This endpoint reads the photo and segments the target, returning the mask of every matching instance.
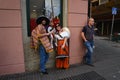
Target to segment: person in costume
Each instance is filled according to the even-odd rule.
[[[66,69],[69,68],[69,56],[68,43],[67,41],[69,37],[70,37],[69,32],[68,32],[62,28],[61,27],[58,23],[56,26],[56,32],[55,37],[57,41],[57,46],[56,44],[57,48],[56,61],[56,68],[62,69]]]
[[[33,29],[31,36],[32,44],[32,48],[34,48],[34,49],[39,51],[40,57],[40,69],[41,73],[45,74],[49,74],[48,73],[46,70],[46,69],[45,65],[48,60],[49,56],[49,52],[50,54],[53,50],[53,48],[51,46],[48,36],[53,33],[49,32],[51,33],[47,33],[46,30],[45,26],[49,25],[49,21],[50,22],[48,18],[44,17],[40,17],[36,20],[37,26],[36,25],[35,29]]]
[[[51,19],[50,22],[49,26],[47,28],[47,32],[49,32],[54,33],[50,35],[49,38],[51,43],[52,49],[53,47],[55,51],[56,50],[55,47],[55,39],[54,41],[55,37],[54,39],[54,34],[56,31],[55,29],[56,25],[60,23],[60,20],[58,16],[56,16],[56,17]]]
[[[48,34],[49,32],[54,33],[55,32],[55,28],[53,27],[54,25],[53,21],[50,21],[50,23],[47,30]],[[54,34],[50,34],[49,38],[51,45],[52,48],[54,48]]]

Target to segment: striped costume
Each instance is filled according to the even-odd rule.
[[[39,25],[32,31],[31,40],[31,48],[38,49],[38,48],[41,43],[44,47],[47,53],[49,53],[53,52],[53,48],[51,46],[50,42],[48,38],[48,36],[39,37],[37,37],[41,35],[39,34],[43,34],[46,33],[46,30],[44,26]]]

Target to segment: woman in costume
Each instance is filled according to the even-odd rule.
[[[56,61],[56,68],[62,69],[66,69],[69,68],[69,54],[68,45],[68,41],[67,43],[69,36],[70,38],[70,33],[68,29],[68,32],[65,28],[61,28],[61,27],[58,23],[56,26],[56,32],[55,37],[57,41],[57,46],[56,44],[57,48]]]

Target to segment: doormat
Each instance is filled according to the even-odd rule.
[[[58,80],[107,80],[100,75],[94,71],[92,71],[90,72],[84,73],[79,75],[68,77],[61,79]]]

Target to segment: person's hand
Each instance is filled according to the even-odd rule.
[[[44,34],[47,36],[48,36],[51,34],[49,33]]]
[[[38,38],[42,35],[40,34],[38,34],[37,37]]]
[[[52,33],[50,34],[54,33],[54,31],[53,29],[50,33]]]
[[[53,34],[56,32],[54,28],[51,32]]]
[[[87,40],[84,41],[87,42]]]
[[[37,52],[38,48],[39,47],[35,47],[35,52]]]
[[[61,48],[64,49],[65,45],[63,44]]]

